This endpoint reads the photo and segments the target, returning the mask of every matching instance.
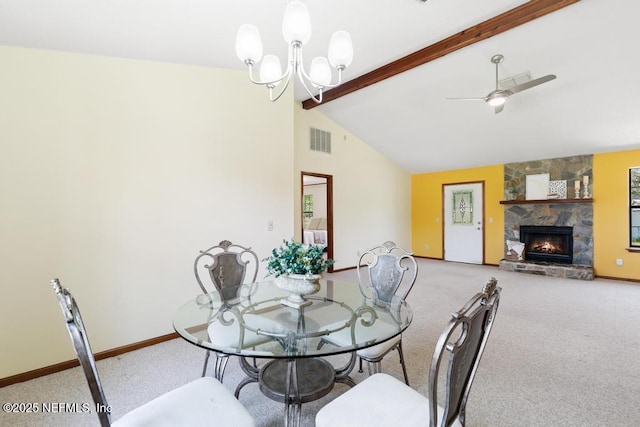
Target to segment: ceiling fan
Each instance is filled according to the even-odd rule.
[[[485,97],[465,98],[448,98],[446,99],[461,100],[482,100],[494,108],[496,114],[501,112],[504,108],[505,103],[508,97],[514,94],[552,80],[556,78],[556,75],[551,74],[516,85],[508,89],[499,89],[498,84],[498,65],[504,60],[504,56],[500,54],[497,54],[491,57],[491,61],[496,67],[496,88]]]

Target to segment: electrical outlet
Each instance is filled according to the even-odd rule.
[[[616,265],[619,266],[623,266],[623,259],[616,259]]]
[[[267,225],[267,231],[273,231],[273,227],[274,225],[273,220],[268,220]]]

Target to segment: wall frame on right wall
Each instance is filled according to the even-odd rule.
[[[629,169],[629,242],[630,248],[636,249],[640,249],[640,167]]]

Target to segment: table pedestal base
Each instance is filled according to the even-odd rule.
[[[259,387],[263,394],[273,400],[285,403],[285,426],[298,426],[300,422],[301,404],[321,398],[331,392],[335,383],[335,369],[330,363],[320,358],[304,358],[300,359],[281,359],[268,362],[259,372]]]
[[[335,383],[335,368],[328,362],[320,358],[305,358],[294,360],[274,360],[268,363],[260,370],[259,379],[259,386],[264,395],[276,401],[287,403],[286,395],[289,401],[309,402],[320,398],[331,392]]]

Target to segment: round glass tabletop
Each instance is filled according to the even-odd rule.
[[[218,292],[200,295],[179,308],[174,317],[174,327],[177,333],[190,342],[201,347],[222,353],[250,357],[281,358],[316,357],[348,352],[376,345],[400,334],[408,327],[412,319],[411,309],[403,299],[395,298],[386,303],[377,302],[363,296],[357,283],[321,279],[319,289],[314,289],[313,295],[303,295],[304,303],[291,304],[291,293],[281,288],[272,280],[243,285],[235,299],[223,302]]]

